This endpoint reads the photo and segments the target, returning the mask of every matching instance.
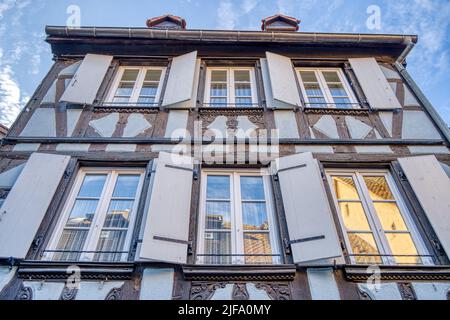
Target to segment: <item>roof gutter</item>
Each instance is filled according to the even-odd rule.
[[[80,37],[93,38],[117,38],[142,39],[183,40],[217,42],[271,42],[300,43],[359,44],[377,44],[379,43],[397,45],[403,45],[409,41],[414,43],[417,42],[418,37],[414,35],[360,34],[324,33],[290,32],[244,31],[222,30],[166,30],[146,28],[119,28],[93,27],[71,28],[63,26],[46,26],[46,32],[49,38],[76,38]]]

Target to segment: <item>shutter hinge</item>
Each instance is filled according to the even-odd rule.
[[[143,240],[141,239],[136,239],[134,242],[133,247],[133,251],[136,251],[137,249],[138,244],[143,242]]]
[[[9,266],[9,270],[13,270],[11,269],[16,265],[16,261],[15,261],[14,257],[9,257],[7,261],[7,262]]]
[[[187,254],[190,256],[194,255],[193,254],[193,245],[192,241],[189,241],[187,248]]]
[[[444,256],[446,255],[444,249],[440,243],[440,241],[436,239],[434,239],[431,241],[433,246],[439,254],[439,255]]]
[[[44,236],[37,236],[34,240],[32,244],[33,251],[36,252],[38,250],[42,243],[43,237]]]
[[[283,241],[285,253],[288,255],[292,254],[291,253],[291,245],[289,240],[285,238],[284,239]]]
[[[398,169],[398,175],[401,181],[405,181],[403,182],[407,181],[407,178],[404,172],[403,171],[403,170]]]
[[[274,173],[276,174],[273,174],[274,181],[279,181],[279,178],[278,173]]]
[[[338,240],[340,241],[340,245],[344,255],[347,255],[347,252],[345,244],[343,240]]]
[[[197,169],[196,168],[193,172],[193,179],[197,181],[199,178],[199,173]]]

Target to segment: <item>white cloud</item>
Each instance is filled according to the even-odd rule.
[[[0,123],[5,125],[10,126],[13,122],[22,108],[21,92],[18,83],[14,79],[14,73],[10,66],[4,66],[0,71]]]
[[[221,0],[217,11],[218,19],[218,28],[221,29],[227,29],[225,30],[233,29],[235,28],[237,21],[238,15],[235,11],[234,6],[229,0]]]
[[[260,0],[244,0],[241,7],[242,7],[244,13],[247,14],[251,12],[257,5],[259,1]]]

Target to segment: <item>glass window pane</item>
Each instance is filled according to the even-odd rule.
[[[212,83],[211,85],[211,89],[210,96],[213,97],[227,97],[227,84],[217,83]]]
[[[236,101],[236,105],[241,106],[251,106],[252,104],[252,99],[250,98],[236,98],[235,101]]]
[[[324,71],[322,73],[327,83],[328,82],[341,82],[337,72],[335,71]]]
[[[214,82],[227,82],[227,72],[223,70],[213,70],[211,73],[211,81]]]
[[[205,232],[205,254],[231,254],[231,234],[228,232]],[[204,256],[204,264],[231,264],[231,256]]]
[[[407,228],[398,207],[396,203],[380,203],[375,202],[374,205],[377,213],[382,225],[383,229],[387,231],[407,231]]]
[[[300,72],[301,76],[303,82],[317,82],[317,79],[315,73],[312,71],[302,71]]]
[[[339,205],[341,214],[343,218],[344,224],[347,230],[364,231],[369,231],[371,230],[369,225],[363,208],[360,202],[340,202]]]
[[[98,198],[101,196],[102,192],[106,179],[107,175],[94,175],[89,174],[85,176],[85,177],[79,192],[78,197],[91,197]]]
[[[227,105],[227,98],[211,98],[210,103],[213,106],[222,107]]]
[[[352,177],[333,176],[332,180],[333,180],[334,189],[336,194],[337,199],[342,200],[342,199],[349,200],[359,200],[359,196],[355,185]]]
[[[125,105],[129,103],[130,98],[128,97],[114,97],[114,98],[112,102],[116,105],[121,104]]]
[[[383,176],[375,176],[373,177],[365,176],[364,179],[365,182],[369,191],[372,200],[394,200],[394,198],[391,192],[385,177]]]
[[[79,251],[77,252],[55,252],[53,256],[53,260],[62,261],[74,261],[79,260],[81,254],[80,252],[83,248],[88,232],[88,230],[63,230],[61,237],[56,248],[57,251]]]
[[[234,78],[236,82],[250,82],[250,72],[246,70],[241,70],[239,71],[234,71]]]
[[[98,203],[98,200],[76,200],[71,212],[70,216],[65,226],[76,227],[85,227],[89,228],[93,220]]]
[[[352,108],[353,106],[349,98],[333,98],[334,102],[338,108]]]
[[[160,80],[161,75],[162,71],[160,70],[148,70],[146,73],[146,75],[144,81],[150,81],[159,82]]]
[[[249,84],[236,84],[235,87],[235,96],[240,97],[251,97],[252,93],[251,92],[251,85]]]
[[[241,196],[243,200],[265,200],[264,188],[263,179],[262,177],[254,177],[242,176],[240,177],[241,189]]]
[[[323,98],[312,98],[310,97],[308,98],[309,102],[309,107],[316,108],[326,108],[327,106],[326,100],[322,97]]]
[[[155,104],[155,97],[139,97],[138,99],[138,103],[140,104],[144,104],[153,105]]]
[[[322,91],[319,85],[317,84],[306,84],[305,87],[306,92],[307,96],[318,96],[322,97],[323,95]]]
[[[134,84],[128,83],[120,83],[115,94],[117,96],[131,96],[134,86]]]
[[[343,97],[347,96],[347,93],[344,88],[342,84],[329,84],[328,86],[331,93],[333,97],[336,96],[340,97],[345,96]]]
[[[104,228],[128,228],[131,216],[133,206],[134,202],[133,200],[111,200],[108,211],[105,220]]]
[[[373,254],[379,254],[375,240],[372,234],[368,233],[349,233],[348,235],[354,256],[356,263],[369,264],[374,263],[379,264],[382,262],[381,257],[377,256],[358,256],[358,254],[368,254],[372,255]]]
[[[242,207],[243,223],[244,230],[268,230],[269,226],[266,209],[266,203],[242,203]]]
[[[140,175],[120,175],[118,176],[113,196],[114,197],[121,197],[134,198],[136,195],[137,188],[140,180]]]
[[[406,257],[394,256],[397,255],[416,255],[418,254],[415,246],[410,235],[409,234],[385,233],[390,246],[391,250],[396,262],[400,264],[421,264],[421,257]]]
[[[139,73],[139,70],[132,70],[128,69],[124,71],[123,75],[121,80],[124,81],[136,81],[137,77]]]
[[[144,83],[142,88],[140,92],[140,96],[156,96],[158,87],[158,84],[154,83]]]
[[[223,229],[227,229],[227,230],[231,229],[231,211],[229,202],[217,202],[207,201],[206,206],[206,229],[214,229],[218,230]]]
[[[270,241],[270,237],[268,233],[244,233],[244,248],[245,254],[253,255],[256,254],[272,254],[271,244]],[[273,260],[272,256],[245,256],[245,263],[252,264],[272,264]]]
[[[207,199],[230,199],[230,177],[228,176],[213,176],[209,175],[207,178]]]
[[[100,235],[99,241],[96,250],[97,252],[101,251],[105,253],[96,253],[94,256],[94,261],[111,262],[113,261],[116,262],[121,260],[123,254],[124,244],[126,236],[127,231],[102,231]]]

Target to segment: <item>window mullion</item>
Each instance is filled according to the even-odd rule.
[[[229,102],[227,103],[232,105],[236,103],[235,100],[235,85],[234,78],[235,80],[234,73],[235,69],[227,69],[228,88],[228,98],[227,101]]]
[[[143,86],[143,84],[145,77],[147,69],[145,68],[140,68],[139,71],[137,79],[136,79],[132,94],[130,98],[130,102],[133,103],[137,103],[137,102],[139,98],[140,92]]]
[[[113,171],[108,175],[108,179],[106,182],[104,191],[100,198],[97,211],[95,213],[90,232],[86,241],[85,247],[84,251],[95,251],[97,247],[98,241],[104,224],[110,201],[117,178],[117,171]],[[87,260],[93,260],[94,254],[92,253],[88,253],[83,255]]]
[[[315,71],[316,75],[317,78],[319,83],[318,83],[322,90],[324,96],[327,102],[327,103],[332,104],[334,103],[334,101],[330,91],[326,82],[325,78],[323,77],[322,70],[321,71],[320,69]]]
[[[378,238],[380,254],[391,255],[392,253],[382,226],[381,222],[378,217],[376,210],[371,199],[369,191],[366,185],[364,180],[363,175],[357,172],[356,175],[359,186],[362,192],[363,197],[363,201],[368,211],[370,222],[368,223],[373,223],[373,232],[376,242]],[[392,257],[382,257],[383,261],[388,262],[392,265]]]
[[[244,254],[243,230],[242,213],[241,195],[240,184],[240,175],[237,173],[233,173],[234,197],[235,219],[235,228],[234,226],[235,234],[235,242],[236,244],[235,251],[232,253],[241,255]],[[245,264],[245,257],[241,256],[237,256],[234,263],[241,264]]]

